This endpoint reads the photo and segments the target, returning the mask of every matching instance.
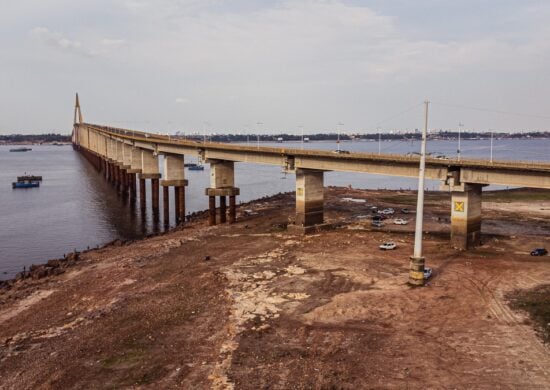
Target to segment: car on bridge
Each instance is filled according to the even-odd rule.
[[[530,255],[533,256],[544,256],[548,254],[548,251],[544,248],[535,248],[534,250],[530,252]]]

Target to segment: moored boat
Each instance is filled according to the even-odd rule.
[[[32,188],[41,186],[39,181],[33,181],[27,180],[25,181],[12,182],[12,187],[13,189],[22,188]]]
[[[19,148],[15,148],[8,150],[11,152],[23,152],[32,151],[32,148],[20,147]]]
[[[194,166],[190,166],[189,165],[188,170],[193,171],[202,171],[204,170],[204,166],[200,165],[192,165]]]
[[[24,175],[22,176],[18,176],[17,179],[18,182],[31,181],[42,181],[42,176],[28,175]]]

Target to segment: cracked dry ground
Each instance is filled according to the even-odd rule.
[[[538,221],[536,234],[511,235],[501,231],[504,223],[514,232],[523,231],[538,218],[536,214],[515,216],[513,202],[485,215],[485,245],[477,250],[460,253],[449,249],[447,221],[450,200],[444,195],[428,195],[426,229],[434,233],[426,237],[425,254],[436,272],[428,286],[412,290],[406,285],[408,257],[412,252],[412,224],[374,232],[362,217],[368,204],[409,207],[414,194],[327,188],[327,222],[345,221],[340,228],[304,237],[281,228],[293,211],[293,197],[287,194],[241,207],[255,211],[232,226],[207,227],[204,221],[194,222],[184,229],[122,246],[112,246],[82,254],[82,260],[62,275],[38,280],[28,280],[0,293],[0,388],[235,388],[239,389],[382,388],[547,388],[550,382],[550,355],[524,314],[509,310],[503,295],[517,288],[527,289],[550,280],[549,258],[532,258],[524,254],[532,246],[548,244],[549,222]],[[381,253],[376,247],[388,238],[398,242],[398,250]],[[367,199],[366,204],[346,199]]]

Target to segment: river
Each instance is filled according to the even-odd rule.
[[[10,146],[0,146],[0,280],[12,277],[25,266],[60,257],[67,252],[99,246],[115,239],[133,239],[159,231],[164,227],[154,223],[150,210],[144,215],[130,202],[125,202],[92,166],[89,162],[69,146],[33,145],[31,152],[19,153],[9,152]],[[238,201],[244,202],[264,196],[294,190],[295,182],[293,174],[283,174],[280,167],[238,163],[236,167],[236,185],[242,189]],[[493,142],[493,158],[533,161],[550,161],[550,139],[498,140]],[[385,189],[416,188],[417,180],[413,179],[353,173],[331,172],[326,174],[325,185],[352,186],[356,188],[380,188]],[[186,190],[186,201],[187,213],[206,209],[209,202],[203,191],[209,184],[209,171],[207,165],[204,171],[186,171],[189,185]],[[419,151],[421,143],[405,141],[364,142],[347,142],[339,144],[342,149],[351,151],[374,152],[391,153],[402,154]],[[490,140],[463,140],[462,145],[462,157],[490,158]],[[13,190],[11,184],[17,177],[25,173],[44,176],[40,188]],[[428,151],[454,158],[456,154],[457,141],[429,141]],[[283,144],[261,144],[293,148],[336,149],[335,142],[313,142],[307,143],[287,142]],[[427,181],[427,187],[434,190],[439,186],[437,182]]]

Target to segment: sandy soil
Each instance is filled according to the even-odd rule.
[[[425,255],[435,274],[426,287],[413,289],[406,284],[409,256],[412,252],[413,224],[372,230],[367,218],[369,205],[409,207],[414,195],[408,192],[365,191],[331,188],[327,190],[326,221],[342,223],[339,228],[304,236],[283,228],[293,214],[293,197],[287,194],[241,207],[255,211],[250,215],[240,215],[238,224],[208,227],[203,220],[189,224],[182,230],[121,246],[111,246],[82,254],[80,260],[61,275],[20,281],[10,289],[0,290],[0,385],[1,389],[98,388],[151,388],[280,389],[437,388],[526,389],[547,388],[550,381],[550,355],[525,314],[511,310],[503,297],[512,290],[532,288],[550,280],[550,257],[534,258],[527,255],[532,246],[550,245],[550,224],[508,202],[485,208],[483,247],[461,253],[448,248],[449,197],[444,194],[430,194],[427,202]],[[381,252],[377,245],[391,239],[399,245],[395,251]],[[414,220],[414,214],[398,216]]]

